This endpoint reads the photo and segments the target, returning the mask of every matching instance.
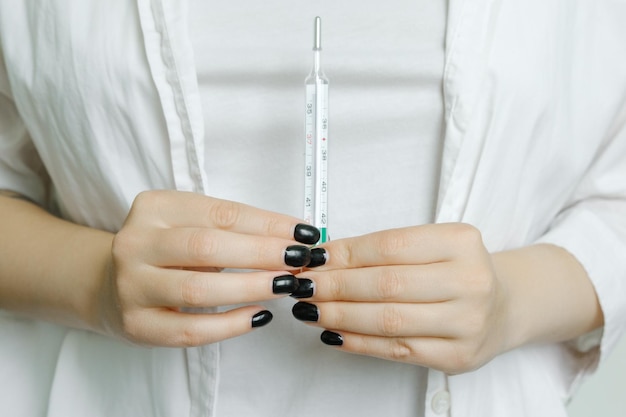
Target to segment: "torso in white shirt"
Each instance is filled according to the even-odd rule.
[[[442,84],[446,14],[445,2],[394,0],[384,2],[364,1],[340,1],[292,2],[286,0],[221,2],[191,0],[189,8],[191,32],[205,121],[208,194],[302,217],[304,130],[304,80],[312,68],[313,17],[320,15],[323,23],[323,68],[330,81],[330,150],[329,173],[331,237],[336,238],[433,221],[437,194],[443,126]],[[373,415],[422,416],[425,371],[421,368],[336,352],[318,342],[319,332],[292,319],[289,310],[293,302],[289,299],[267,304],[276,316],[273,324],[250,335],[222,343],[218,400],[218,416],[277,415],[287,409],[298,415],[308,415],[306,405],[313,401],[327,411],[325,415]],[[356,390],[373,393],[356,405],[347,397]],[[276,391],[276,399],[257,397],[268,384]]]

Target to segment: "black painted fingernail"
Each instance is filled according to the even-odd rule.
[[[336,346],[342,346],[343,344],[343,338],[340,334],[326,330],[321,334],[320,338],[322,340],[321,341],[327,345]]]
[[[309,263],[308,262],[307,267],[312,268],[324,265],[326,262],[328,258],[328,254],[324,248],[315,248],[311,250],[311,259]]]
[[[311,251],[308,247],[299,245],[293,245],[286,248],[285,252],[284,259],[285,264],[295,267],[301,267],[306,265],[310,263],[311,259]]]
[[[319,318],[319,312],[317,307],[313,304],[308,303],[304,302],[298,302],[293,306],[292,311],[293,316],[299,320],[313,322],[317,322]]]
[[[302,223],[295,226],[294,239],[301,243],[308,244],[312,245],[317,243],[320,239],[321,234],[318,228],[308,224]]]
[[[273,278],[273,284],[272,289],[274,294],[291,294],[299,288],[299,280],[295,276],[291,275],[284,275]]]
[[[291,293],[291,297],[300,299],[301,298],[309,298],[313,296],[314,292],[315,285],[313,281],[307,278],[298,278],[298,282],[299,284],[297,289]]]
[[[255,328],[264,326],[273,320],[273,315],[270,311],[266,310],[263,310],[252,317],[251,324],[251,328]]]

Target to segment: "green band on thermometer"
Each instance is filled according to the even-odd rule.
[[[305,174],[304,217],[305,221],[319,228],[321,232],[320,244],[328,241],[327,227],[328,223],[328,126],[329,122],[328,113],[328,80],[323,73],[321,67],[321,17],[316,17],[314,23],[314,40],[313,44],[314,64],[312,71],[305,81],[306,98],[305,119],[305,135],[306,139],[305,158]]]

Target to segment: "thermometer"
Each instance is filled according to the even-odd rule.
[[[305,81],[306,98],[305,117],[305,136],[306,140],[305,153],[304,217],[305,221],[317,227],[321,233],[319,244],[328,241],[328,130],[328,89],[329,83],[321,68],[321,17],[316,17],[314,21],[314,39],[313,43],[314,65],[312,71]]]

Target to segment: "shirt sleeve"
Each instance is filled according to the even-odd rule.
[[[26,126],[20,115],[11,93],[10,80],[2,54],[0,52],[0,189],[10,190],[18,193],[43,206],[48,201],[48,177],[38,153],[31,139]]]
[[[587,352],[587,355],[580,355],[582,373],[592,372],[602,363],[618,342],[626,329],[626,105],[623,105],[621,111],[617,112],[609,135],[583,178],[576,191],[570,205],[562,211],[550,229],[539,241],[556,245],[565,249],[575,256],[585,269],[593,284],[604,315],[604,328],[581,337],[571,344],[580,352]]]

